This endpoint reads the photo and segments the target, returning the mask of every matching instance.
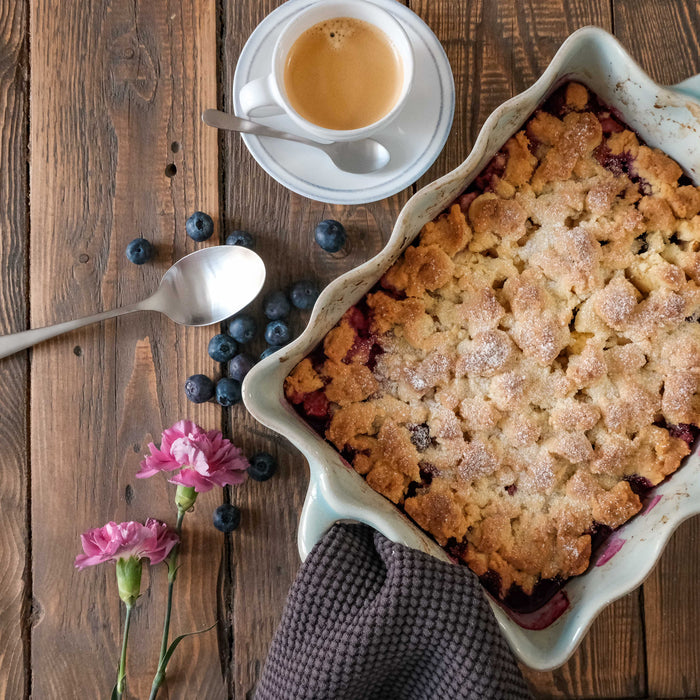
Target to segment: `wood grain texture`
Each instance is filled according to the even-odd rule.
[[[27,447],[28,413],[25,398],[28,391],[28,368],[27,353],[0,360],[0,443],[3,447],[3,463],[0,472],[0,589],[3,595],[0,612],[0,697],[13,698],[22,696],[28,688],[29,620],[31,609],[31,572],[29,567],[30,543],[27,529],[29,464]],[[28,3],[9,0],[0,2],[0,168],[0,304],[0,334],[9,333],[25,329],[28,310],[27,285],[28,252],[27,205],[28,183],[26,165],[28,138],[27,123],[28,101]]]
[[[249,482],[233,492],[233,501],[243,509],[243,525],[232,536],[232,578],[227,601],[227,612],[233,631],[229,692],[232,698],[252,697],[271,640],[279,621],[286,596],[300,563],[296,545],[297,524],[308,481],[308,469],[302,456],[285,441],[261,426],[239,406],[232,411],[231,431],[235,440],[243,445],[248,454],[262,449],[272,453],[279,459],[280,471],[275,478],[263,483]],[[241,227],[256,234],[257,250],[266,262],[268,276],[264,292],[285,287],[303,277],[317,279],[322,287],[343,272],[363,262],[380,250],[388,238],[399,210],[410,195],[410,190],[378,203],[361,206],[334,206],[312,201],[288,192],[259,168],[236,133],[222,136],[222,156],[226,231]],[[221,82],[223,109],[233,109],[229,87],[232,83],[237,60],[244,43],[260,21],[281,3],[276,0],[256,3],[224,3]],[[322,251],[314,242],[313,231],[317,222],[326,218],[338,219],[346,225],[349,237],[348,251],[332,256]],[[308,314],[295,311],[292,320],[293,330],[297,335],[307,323]],[[251,347],[251,354],[257,356],[265,346],[259,338]],[[251,306],[258,317],[262,317],[259,300]]]
[[[697,582],[700,573],[699,522],[695,519],[679,528],[644,587],[644,604],[648,674],[648,691],[650,696],[688,697],[700,695],[700,593]],[[653,0],[613,0],[615,32],[622,43],[653,79],[663,84],[673,84],[700,72],[700,5],[694,0],[675,0],[671,2],[657,2]]]
[[[696,517],[682,525],[674,535],[658,564],[644,586],[644,601],[649,693],[650,697],[679,697],[683,698],[700,695],[700,592],[697,582],[700,575],[700,557],[697,552],[700,539],[700,519]]]
[[[645,676],[645,651],[641,627],[640,592],[635,591],[604,610],[596,620],[579,648],[567,664],[549,673],[536,672],[520,666],[536,698],[621,698],[646,697]]]
[[[78,3],[36,0],[31,8],[32,104],[31,218],[34,232],[31,243],[32,326],[38,326],[134,301],[150,293],[171,262],[197,247],[184,233],[184,221],[194,209],[204,209],[218,219],[218,167],[216,134],[201,125],[199,112],[216,102],[216,9],[213,1]],[[174,522],[173,487],[160,478],[136,482],[133,478],[149,440],[158,441],[163,428],[186,416],[209,428],[220,426],[221,412],[212,404],[196,407],[186,401],[181,387],[189,374],[214,369],[205,352],[210,329],[179,329],[162,316],[141,314],[91,327],[34,348],[32,370],[32,459],[36,470],[32,485],[34,592],[40,611],[32,640],[32,695],[45,698],[106,697],[114,681],[120,634],[121,612],[112,565],[78,572],[72,567],[81,531],[112,520],[141,520],[150,515]],[[186,516],[184,554],[176,588],[172,634],[201,629],[216,621],[217,577],[223,542],[210,524],[217,497],[214,492],[199,499],[194,514]],[[129,686],[131,697],[147,697],[157,657],[165,601],[166,569],[161,565],[145,576],[130,639]],[[163,697],[224,697],[216,635],[212,633],[186,640],[174,656]],[[139,267],[128,263],[124,255],[126,243],[141,233],[157,247],[155,263]]]
[[[238,56],[251,31],[283,0],[118,0],[66,4],[56,0],[0,0],[0,270],[0,333],[56,322],[134,301],[151,292],[170,263],[197,247],[184,233],[185,218],[197,208],[209,212],[217,222],[216,240],[238,227],[252,231],[269,271],[265,291],[285,287],[302,276],[317,279],[321,286],[375,254],[386,243],[397,214],[412,192],[463,162],[489,112],[538,78],[566,36],[587,23],[611,29],[654,79],[671,84],[700,71],[700,5],[694,0],[404,0],[433,29],[445,48],[454,73],[457,105],[452,132],[440,157],[415,186],[383,202],[354,207],[324,205],[287,192],[256,164],[238,136],[203,128],[198,116],[204,107],[232,108],[231,86]],[[299,562],[295,532],[309,476],[303,457],[284,440],[256,423],[240,405],[230,410],[188,404],[181,388],[186,377],[200,371],[216,377],[221,370],[205,354],[212,329],[182,329],[155,315],[139,315],[86,328],[0,363],[0,443],[5,448],[0,480],[0,590],[0,698],[106,697],[113,683],[123,615],[111,565],[76,573],[73,564],[81,531],[107,522],[156,516],[174,522],[173,487],[162,478],[133,479],[148,443],[176,420],[186,416],[209,428],[220,427],[249,453],[269,450],[279,459],[280,472],[267,483],[248,482],[226,495],[244,511],[241,529],[224,538],[210,526],[221,492],[206,494],[186,518],[183,563],[176,587],[173,635],[219,623],[217,632],[186,640],[175,655],[161,698],[251,698]],[[536,698],[700,698],[699,520],[681,526],[645,586],[604,610],[569,663],[549,674],[523,669]],[[147,697],[157,655],[167,574],[162,566],[145,572],[130,643],[129,697]],[[313,227],[323,218],[339,218],[349,230],[349,248],[330,256],[313,243]],[[141,233],[157,245],[156,262],[139,268],[123,257],[127,242]],[[291,321],[297,334],[309,315],[295,311]],[[265,345],[260,336],[249,349],[256,358]],[[260,299],[250,307],[260,319]]]

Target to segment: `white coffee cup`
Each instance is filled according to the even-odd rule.
[[[413,77],[413,51],[407,35],[400,23],[389,13],[373,3],[365,0],[319,0],[295,15],[282,30],[273,49],[271,73],[267,76],[250,82],[242,87],[239,97],[244,115],[253,117],[274,114],[286,113],[293,122],[308,135],[319,139],[331,141],[350,141],[364,138],[379,131],[389,124],[401,111],[411,88]],[[348,17],[358,19],[373,25],[384,33],[393,45],[402,64],[403,81],[399,95],[392,108],[378,120],[370,124],[356,129],[340,130],[325,128],[311,122],[299,115],[291,105],[285,90],[284,73],[287,56],[295,42],[306,30],[323,21],[340,17]]]

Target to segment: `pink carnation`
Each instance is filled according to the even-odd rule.
[[[157,564],[164,560],[179,540],[179,536],[163,522],[150,518],[143,524],[132,521],[120,523],[110,522],[102,527],[89,530],[81,535],[84,554],[76,556],[75,566],[79,569],[105,562],[134,557],[138,559],[148,558],[151,564]]]
[[[153,443],[149,444],[150,454],[142,461],[140,471],[136,474],[137,478],[146,478],[162,471],[179,471],[170,479],[171,483],[194,488],[197,493],[209,491],[215,486],[238,484],[244,481],[249,463],[239,448],[234,445],[217,430],[206,431],[191,421],[180,421],[163,432],[161,445],[158,449]]]

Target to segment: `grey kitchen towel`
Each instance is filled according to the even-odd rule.
[[[465,567],[453,565],[392,542],[365,525],[336,524],[314,548],[302,566],[291,589],[279,628],[274,637],[255,697],[259,700],[496,700],[519,700],[531,697],[512,654],[502,636],[476,576]]]

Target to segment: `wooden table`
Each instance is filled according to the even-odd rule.
[[[219,134],[201,125],[199,114],[206,107],[232,108],[231,87],[236,61],[248,35],[279,0],[0,0],[0,333],[57,322],[134,301],[151,292],[168,264],[200,246],[185,236],[185,220],[196,208],[209,212],[217,223],[215,242],[237,227],[253,231],[269,272],[268,288],[280,287],[307,273],[325,283],[374,254],[386,241],[398,211],[415,190],[463,161],[487,115],[502,101],[529,86],[545,68],[563,39],[578,27],[592,23],[614,32],[654,79],[670,84],[700,71],[700,4],[695,0],[415,0],[406,3],[432,27],[448,53],[455,77],[457,105],[452,133],[442,155],[418,183],[390,199],[365,206],[327,206],[289,193],[259,169],[237,135]],[[265,483],[248,482],[230,495],[243,511],[243,526],[226,538],[211,525],[212,511],[222,499],[221,491],[203,495],[186,521],[183,564],[176,587],[174,634],[218,624],[218,630],[185,641],[174,656],[163,698],[251,698],[299,560],[294,541],[307,480],[306,464],[295,450],[251,419],[240,405],[232,410],[188,404],[182,386],[188,374],[219,371],[205,351],[212,329],[183,329],[156,315],[141,314],[93,326],[0,362],[0,697],[106,698],[114,680],[122,616],[111,565],[78,572],[72,567],[82,530],[108,522],[156,516],[174,522],[173,487],[162,478],[135,482],[134,475],[148,443],[181,416],[223,431],[249,453],[263,448],[274,453],[282,464],[278,476]],[[525,672],[538,697],[617,698],[700,698],[700,519],[682,525],[646,585],[605,610],[570,663],[552,673]],[[148,697],[164,609],[165,567],[158,567],[145,576],[130,640],[129,697]],[[331,258],[312,242],[313,225],[329,216],[344,221],[350,233],[351,253]],[[138,268],[125,260],[125,245],[140,233],[157,245],[156,261]]]

